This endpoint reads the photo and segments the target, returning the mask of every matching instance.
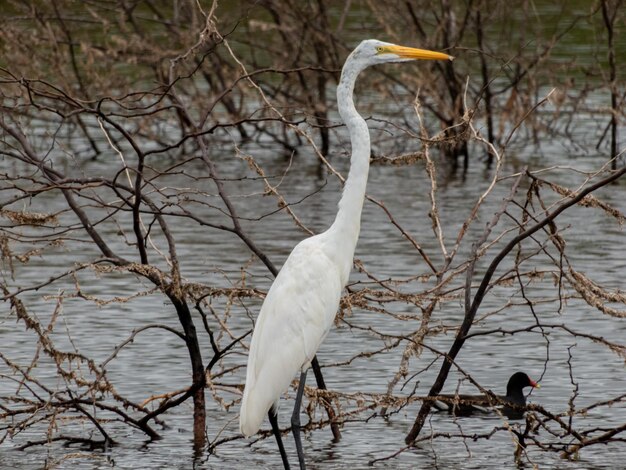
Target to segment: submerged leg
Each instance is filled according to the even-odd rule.
[[[279,449],[285,470],[290,470],[290,467],[285,449],[282,440],[279,426],[278,425],[277,414],[273,406],[268,413],[270,423],[271,423],[273,433],[276,439]]]
[[[301,372],[299,385],[298,388],[293,412],[291,421],[292,427],[292,431],[296,445],[300,469],[304,470],[305,468],[304,454],[301,441],[300,432],[301,428],[300,419],[300,410],[307,372],[305,371]]]

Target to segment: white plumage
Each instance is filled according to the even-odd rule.
[[[251,343],[244,396],[242,403],[240,423],[242,434],[249,436],[256,433],[270,408],[288,388],[295,374],[300,370],[308,367],[316,352],[332,325],[349,268],[339,268],[328,251],[324,249],[324,239],[330,240],[326,233],[304,240],[295,247],[276,278],[262,306]]]
[[[250,346],[245,387],[240,413],[240,430],[247,437],[257,432],[270,409],[288,388],[295,374],[308,368],[317,350],[332,326],[339,304],[342,291],[348,281],[360,228],[360,221],[369,168],[370,140],[367,124],[355,109],[352,97],[356,78],[363,69],[371,65],[388,62],[400,62],[417,59],[452,59],[446,54],[399,46],[375,40],[364,40],[350,55],[344,65],[337,91],[339,112],[349,131],[352,149],[351,166],[344,188],[335,220],[327,231],[302,241],[294,248],[272,285],[263,304],[255,326]],[[301,448],[297,448],[302,468],[304,462]],[[283,454],[283,464],[288,465]]]

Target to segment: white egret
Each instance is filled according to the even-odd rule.
[[[301,372],[292,419],[292,425],[300,466],[304,469],[304,456],[300,439],[300,408],[307,370],[319,347],[331,328],[338,308],[342,291],[348,280],[353,263],[353,257],[360,230],[360,221],[368,177],[370,154],[370,138],[366,121],[357,113],[353,100],[353,92],[357,75],[368,66],[390,62],[403,62],[417,59],[452,60],[451,56],[442,53],[400,46],[371,39],[360,43],[348,57],[343,67],[337,90],[338,110],[349,132],[352,147],[351,166],[333,224],[324,232],[306,239],[297,244],[287,259],[272,285],[262,306],[251,339],[245,387],[240,412],[240,430],[246,436],[255,435],[267,413],[281,453],[285,469],[289,466],[279,432],[276,412],[280,396],[287,390],[295,374]]]

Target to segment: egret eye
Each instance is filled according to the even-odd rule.
[[[384,52],[385,51],[384,47],[380,46],[379,46],[377,47],[376,48],[378,54],[379,52],[379,54]]]

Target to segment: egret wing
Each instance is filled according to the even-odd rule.
[[[270,289],[259,314],[251,341],[245,389],[241,412],[241,426],[243,434],[250,435],[256,432],[270,408],[288,388],[295,374],[309,365],[333,323],[340,300],[342,287],[341,274],[336,262],[328,257],[316,236],[305,240],[296,246],[282,268]]]

